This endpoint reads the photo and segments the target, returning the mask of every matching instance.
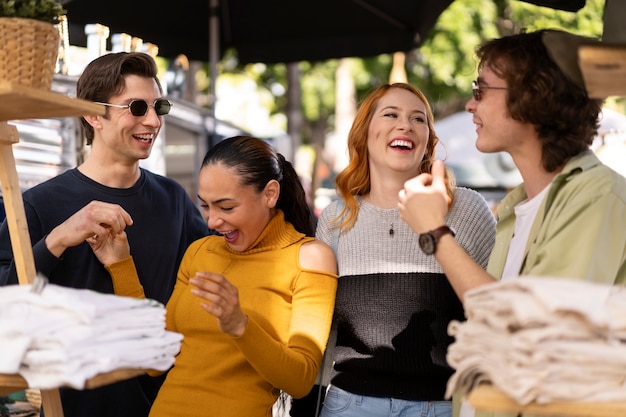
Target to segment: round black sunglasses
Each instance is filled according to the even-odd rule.
[[[124,109],[129,109],[130,113],[134,116],[138,117],[145,116],[150,106],[145,100],[141,99],[136,99],[131,101],[128,105],[120,105],[108,103],[100,102],[94,102],[97,104]],[[155,111],[158,116],[162,116],[167,114],[171,111],[172,104],[169,100],[161,98],[160,99],[156,99],[152,105],[154,107]]]

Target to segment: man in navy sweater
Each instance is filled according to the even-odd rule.
[[[102,104],[107,107],[105,116],[84,116],[82,122],[90,152],[84,163],[24,192],[23,198],[36,269],[54,284],[76,288],[85,288],[104,293],[126,294],[123,285],[114,287],[109,273],[94,255],[89,242],[99,235],[126,231],[145,296],[165,304],[173,290],[179,263],[188,245],[195,240],[208,234],[209,229],[200,212],[184,189],[174,181],[141,168],[138,161],[148,158],[171,105],[163,96],[154,60],[146,53],[109,53],[96,59],[87,66],[77,84],[77,98]],[[147,375],[84,391],[61,389],[61,399],[65,417],[146,417],[162,380]],[[0,226],[0,285],[18,284],[18,280],[6,220]]]

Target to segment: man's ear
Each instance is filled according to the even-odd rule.
[[[95,129],[93,130],[98,130],[102,128],[101,117],[102,116],[93,116],[89,115],[91,116],[83,116],[86,121]]]
[[[266,204],[269,208],[273,208],[276,206],[280,193],[280,185],[278,181],[274,180],[270,180],[266,185],[263,191],[264,200]]]

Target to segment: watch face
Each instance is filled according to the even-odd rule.
[[[428,255],[432,255],[434,253],[435,249],[435,240],[433,236],[428,233],[424,233],[419,236],[419,243],[420,247],[424,253]]]

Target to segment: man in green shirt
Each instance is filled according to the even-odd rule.
[[[473,96],[466,105],[466,110],[472,113],[477,135],[476,147],[483,152],[509,152],[524,181],[502,200],[497,210],[496,242],[486,271],[474,262],[455,241],[453,234],[442,229],[448,208],[442,161],[436,161],[430,174],[423,174],[408,181],[400,194],[400,209],[402,217],[421,238],[427,250],[435,255],[455,291],[462,300],[466,291],[483,284],[525,275],[558,277],[614,284],[626,283],[626,178],[602,164],[589,148],[597,132],[602,100],[589,98],[579,73],[572,76],[571,66],[566,75],[546,46],[546,39],[577,37],[560,31],[544,30],[510,36],[486,42],[476,51],[480,60],[478,78],[473,84]]]

